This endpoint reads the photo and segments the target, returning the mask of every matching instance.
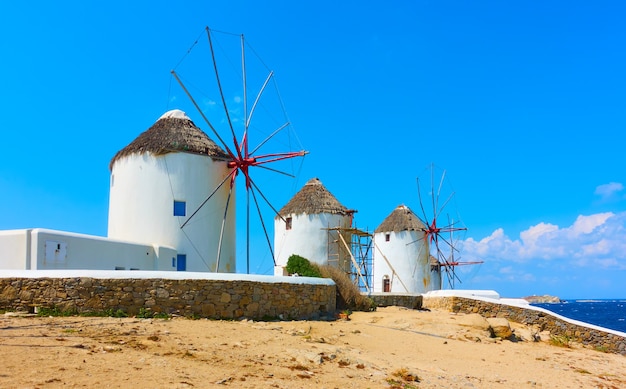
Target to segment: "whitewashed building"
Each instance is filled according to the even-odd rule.
[[[373,239],[373,293],[404,293],[417,294],[426,292],[433,289],[439,281],[432,279],[432,270],[436,274],[440,271],[438,266],[432,267],[428,241],[425,236],[426,226],[406,205],[400,205],[375,229]]]
[[[345,207],[327,190],[318,178],[313,178],[307,182],[299,192],[279,211],[279,216],[275,217],[274,225],[275,275],[286,275],[285,267],[290,256],[295,254],[321,265],[331,265],[336,266],[348,272],[351,264],[349,247],[351,240],[351,233],[344,230],[351,228],[354,211]]]
[[[83,234],[38,228],[0,231],[0,270],[65,270],[69,269],[92,270],[177,270],[171,266],[176,260],[177,253],[174,248],[155,244],[143,244]]]

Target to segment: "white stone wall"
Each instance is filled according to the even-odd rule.
[[[30,260],[30,229],[24,229],[20,230],[12,230],[0,231],[0,269],[29,270],[31,265]]]
[[[127,242],[95,236],[44,229],[28,229],[24,230],[4,231],[0,234],[0,268],[4,270],[83,270],[163,270],[167,271],[176,270],[172,266],[172,258],[176,257],[176,250],[170,247],[156,246]]]

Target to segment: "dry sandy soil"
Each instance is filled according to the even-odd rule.
[[[516,342],[492,339],[481,325],[481,317],[437,311],[419,311],[388,307],[372,312],[354,312],[348,321],[294,321],[272,322],[193,320],[181,318],[161,319],[16,316],[12,313],[0,316],[0,356],[3,366],[0,375],[0,388],[215,388],[226,387],[249,388],[591,388],[626,388],[626,357],[578,347],[557,347],[546,341],[523,340]],[[532,340],[532,330],[511,323],[518,337]]]

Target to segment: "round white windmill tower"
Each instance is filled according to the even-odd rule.
[[[351,242],[351,234],[345,230],[351,228],[354,210],[349,210],[338,201],[324,186],[318,178],[312,178],[303,187],[280,211],[274,222],[275,275],[286,275],[285,267],[290,256],[295,254],[321,265],[331,265],[336,266],[348,272],[351,266],[349,249]]]
[[[373,291],[377,293],[386,292],[419,294],[430,290],[433,286],[429,248],[425,233],[427,227],[407,206],[400,205],[375,229],[373,239]]]
[[[160,117],[157,122],[114,156],[110,164],[111,171],[108,237],[135,242],[168,246],[177,250],[177,257],[154,265],[157,270],[179,270],[213,272],[234,272],[236,267],[235,254],[235,203],[229,205],[227,214],[224,218],[229,189],[228,181],[212,195],[231,170],[227,167],[228,155],[201,130],[181,110],[172,110]]]

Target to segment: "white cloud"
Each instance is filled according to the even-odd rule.
[[[204,98],[202,101],[202,106],[207,109],[214,109],[217,104],[218,103],[214,100],[208,98]]]
[[[598,227],[602,226],[606,221],[610,217],[615,215],[609,211],[605,213],[596,214],[588,216],[579,215],[574,223],[568,230],[572,233],[572,237],[578,236],[582,234],[588,234]]]
[[[509,263],[530,264],[541,266],[541,261],[548,262],[558,261],[559,266],[589,267],[626,270],[626,212],[615,214],[611,212],[588,215],[580,215],[572,225],[564,228],[548,223],[540,223],[521,232],[518,239],[513,239],[507,236],[501,228],[496,230],[489,236],[478,241],[471,238],[464,241],[462,247],[462,253],[464,260],[471,261],[478,260]],[[499,270],[504,274],[513,270],[505,268]]]
[[[517,241],[512,241],[509,237],[505,235],[503,229],[499,228],[493,232],[490,236],[484,238],[479,241],[475,241],[472,237],[462,242],[462,248],[461,248],[464,259],[471,258],[469,261],[478,260],[482,260],[486,258],[494,258],[493,254],[498,253],[499,258],[509,258],[515,256],[509,254],[518,252],[520,249],[521,242]]]
[[[600,196],[600,200],[604,201],[608,201],[619,197],[619,193],[624,189],[624,185],[621,183],[611,182],[607,184],[600,185],[595,189],[594,194]]]

